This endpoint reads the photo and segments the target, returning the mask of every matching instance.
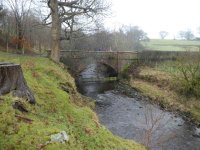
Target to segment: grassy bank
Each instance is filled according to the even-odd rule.
[[[124,140],[113,135],[106,128],[99,124],[97,117],[91,108],[95,105],[86,98],[78,94],[73,79],[66,70],[64,70],[62,65],[57,65],[45,58],[31,57],[26,56],[26,57],[15,55],[0,53],[0,62],[13,62],[21,64],[26,81],[33,92],[37,102],[34,106],[21,99],[12,97],[10,94],[0,97],[0,149],[5,150],[27,150],[25,149],[34,150],[38,149],[59,150],[64,150],[68,149],[75,150],[103,150],[118,149],[123,150],[127,149],[134,150],[140,150],[145,148],[131,140]],[[64,144],[58,143],[54,143],[45,145],[46,142],[50,140],[50,136],[61,131],[66,131],[70,138],[68,142]],[[12,108],[12,103],[17,100],[21,101],[29,111],[29,113],[22,113],[19,111]],[[65,92],[61,87],[65,86]]]
[[[200,49],[197,47],[200,47],[200,42],[198,41],[194,41],[178,40],[173,40],[163,39],[165,40],[159,39],[152,39],[148,42],[143,43],[143,45],[144,45],[146,49],[154,50],[169,51],[183,51],[188,50],[188,49],[196,51]]]
[[[200,122],[200,99],[196,98],[192,96],[187,96],[183,94],[180,94],[178,91],[180,85],[175,81],[177,81],[177,77],[175,77],[174,73],[177,73],[172,69],[174,68],[166,67],[168,65],[165,65],[165,67],[153,67],[155,68],[147,67],[141,67],[139,72],[138,74],[133,76],[130,81],[131,86],[137,89],[143,93],[143,95],[150,97],[154,102],[159,104],[160,106],[169,110],[181,112],[186,115],[193,121]]]

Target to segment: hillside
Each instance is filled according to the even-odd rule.
[[[171,40],[163,39],[165,40],[159,39],[152,39],[148,42],[143,43],[143,45],[144,45],[146,49],[153,50],[170,51],[179,51],[192,50],[196,51],[199,50],[200,44],[200,42],[198,41],[194,41],[178,40]]]
[[[0,97],[0,149],[5,150],[9,150],[13,149],[20,150],[27,150],[25,149],[34,150],[38,149],[57,150],[67,150],[65,149],[78,150],[85,149],[89,150],[118,149],[123,150],[144,149],[142,146],[130,140],[124,140],[115,136],[98,122],[98,118],[92,110],[94,103],[86,98],[77,93],[74,80],[64,68],[61,64],[58,65],[45,58],[23,56],[8,54],[0,52],[0,62],[13,62],[21,64],[25,78],[29,86],[33,92],[37,102],[37,104],[33,106],[22,99],[12,97],[10,94]],[[69,136],[69,142],[64,144],[58,143],[44,144],[49,141],[51,135],[62,131],[66,131]],[[12,103],[17,100],[21,101],[29,111],[29,113],[22,113],[19,111],[12,108]]]

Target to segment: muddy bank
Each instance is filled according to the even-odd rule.
[[[127,81],[121,81],[123,82],[118,82],[117,86],[115,88],[119,91],[125,95],[129,96],[130,97],[135,97],[135,96],[146,101],[147,101],[153,105],[155,105],[159,106],[159,108],[165,111],[168,111],[173,113],[182,118],[188,123],[199,128],[200,128],[200,121],[194,118],[193,118],[192,114],[188,111],[183,110],[179,110],[181,109],[177,107],[176,108],[173,106],[169,106],[169,104],[165,103],[160,100],[158,100],[153,97],[147,95],[146,97],[145,94],[142,94],[142,91],[136,87],[135,87],[132,85]],[[134,91],[136,92],[133,92]]]
[[[181,85],[177,78],[179,78],[178,77],[171,73],[159,70],[158,68],[149,67],[145,66],[140,66],[137,70],[136,74],[132,74],[130,75],[131,77],[128,84],[139,91],[144,95],[149,98],[150,101],[159,105],[163,109],[175,112],[181,115],[186,121],[196,125],[200,128],[200,103],[199,98],[196,97],[192,95],[187,95],[183,93],[180,92]]]

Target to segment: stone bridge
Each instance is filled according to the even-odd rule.
[[[129,51],[68,51],[62,50],[61,53],[61,62],[62,62],[69,67],[69,69],[75,73],[76,74],[78,74],[85,69],[88,65],[93,64],[102,64],[112,68],[117,72],[115,73],[120,73],[125,67],[134,61],[136,61],[138,53],[137,52]]]

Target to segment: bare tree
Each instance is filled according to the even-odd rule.
[[[4,20],[5,14],[6,16],[6,11],[3,5],[3,4],[0,3],[0,28],[2,25]],[[1,2],[1,1],[0,0],[0,2]]]
[[[188,49],[184,54],[184,55],[178,57],[178,59],[176,63],[176,66],[179,72],[179,76],[174,76],[178,79],[176,80],[179,85],[179,91],[187,95],[193,95],[197,97],[200,97],[200,52],[191,52],[191,48],[188,47],[187,49]]]
[[[123,28],[119,29],[119,31],[113,33],[114,44],[113,44],[115,48],[113,49],[118,50],[140,50],[144,49],[144,47],[141,43],[141,41],[147,42],[148,40],[149,42],[149,38],[148,38],[146,33],[137,26],[124,26]]]
[[[192,40],[194,37],[194,35],[191,30],[187,29],[189,30],[184,31],[180,31],[179,34],[179,36],[183,39],[188,40]]]
[[[24,35],[26,27],[27,16],[29,15],[31,7],[32,1],[33,0],[7,0],[7,4],[9,7],[9,8],[12,12],[14,16],[15,22],[16,37],[18,38],[16,38],[17,44],[17,49],[22,50],[23,46]],[[24,51],[23,52],[24,54]]]
[[[173,132],[174,131],[164,131],[166,125],[170,122],[172,118],[171,117],[167,119],[166,118],[164,112],[159,112],[161,113],[156,112],[156,110],[151,106],[146,105],[145,108],[144,117],[145,122],[145,126],[143,134],[143,139],[142,141],[144,145],[145,145],[147,149],[161,148],[162,145],[167,142],[177,137],[175,135]],[[157,132],[157,131],[161,131],[162,129],[162,133]],[[156,138],[155,136],[156,134]]]
[[[33,11],[32,9],[27,17],[25,24],[24,35],[24,37],[26,40],[24,44],[25,48],[32,49],[33,47],[34,51],[35,52],[39,52],[40,54],[42,53],[42,49],[47,49],[50,44],[50,27],[42,25],[42,21],[38,16],[34,10]]]
[[[4,14],[3,11],[3,7],[4,6],[0,5],[0,18],[1,20]]]
[[[121,28],[117,31],[106,31],[105,29],[101,30],[96,30],[98,31],[91,33],[93,34],[86,34],[86,36],[81,38],[75,39],[72,40],[70,44],[72,45],[71,48],[71,49],[82,50],[94,50],[111,51],[109,50],[117,51],[122,50],[120,51],[140,50],[144,49],[144,48],[143,44],[149,41],[149,38],[148,38],[146,33],[138,27],[134,26],[133,27],[129,26],[125,27]],[[70,43],[65,43],[66,45]]]
[[[160,31],[159,34],[161,38],[161,39],[165,39],[168,35],[168,32],[164,31]]]
[[[97,16],[105,14],[104,13],[104,12],[108,7],[109,6],[105,4],[103,0],[73,0],[69,1],[63,0],[48,0],[47,3],[51,11],[50,12],[45,19],[46,22],[51,16],[51,22],[47,23],[52,25],[51,28],[52,45],[50,58],[55,62],[59,62],[60,54],[60,41],[63,40],[70,40],[71,37],[75,31],[81,31],[88,23],[93,22],[97,22]],[[61,34],[65,30],[64,34],[65,35]]]

